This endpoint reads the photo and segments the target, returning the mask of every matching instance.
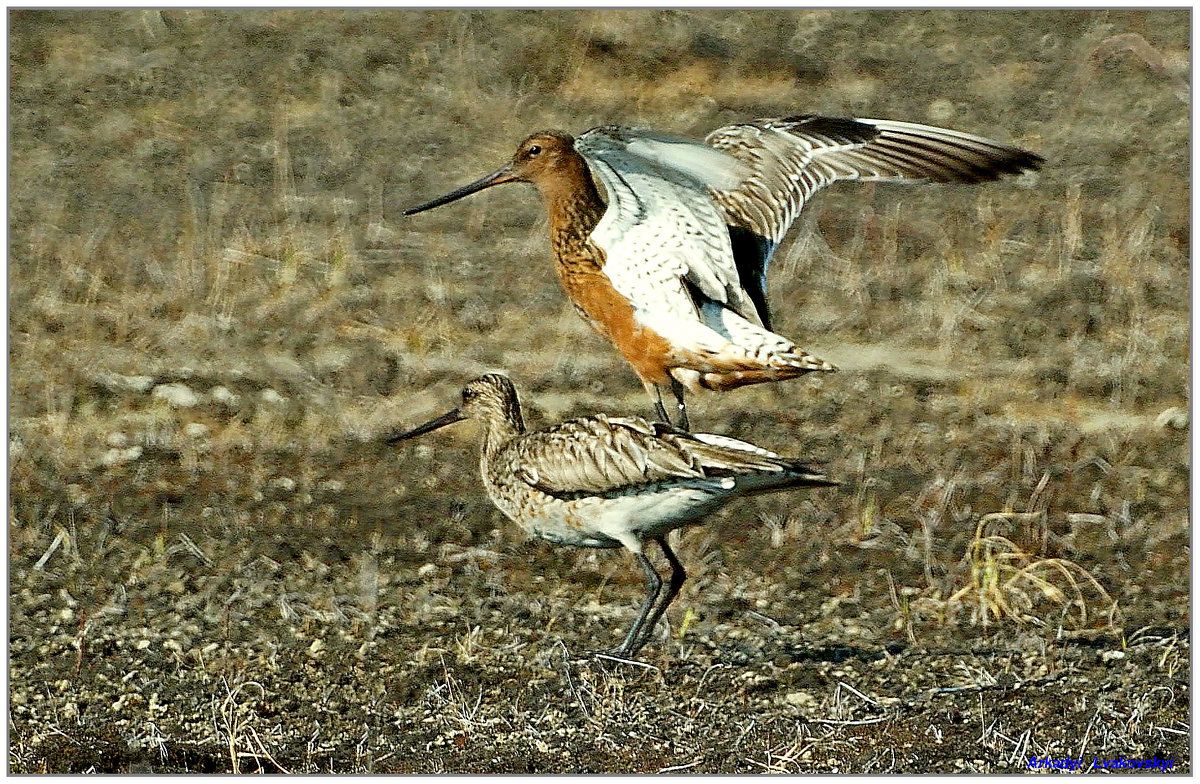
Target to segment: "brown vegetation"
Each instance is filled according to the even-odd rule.
[[[1032,756],[1170,756],[1189,769],[1189,15],[1187,11],[151,11],[10,11],[9,352],[10,769],[18,771],[489,771],[493,772],[1016,771]],[[1042,174],[980,187],[841,186],[820,195],[777,257],[770,280],[777,330],[840,367],[841,373],[693,399],[693,425],[820,460],[845,487],[744,503],[681,535],[677,549],[691,576],[644,668],[573,662],[631,620],[641,578],[625,557],[527,542],[482,497],[468,431],[393,450],[371,439],[452,402],[463,382],[492,367],[506,370],[522,390],[531,425],[588,411],[649,414],[645,393],[618,356],[579,321],[557,287],[537,197],[512,185],[409,220],[399,210],[492,170],[530,130],[618,122],[695,135],[739,119],[795,112],[894,118],[954,127],[1032,148],[1049,161]]]

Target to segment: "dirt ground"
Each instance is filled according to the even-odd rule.
[[[1190,20],[1188,11],[377,11],[135,11],[10,11],[9,519],[9,770],[13,772],[461,772],[486,773],[1021,772],[1034,760],[1076,760],[1093,771],[1144,759],[1190,773]],[[618,122],[694,136],[739,119],[803,112],[904,119],[989,135],[1045,155],[1045,171],[981,187],[841,185],[818,196],[776,258],[770,281],[777,328],[841,372],[692,399],[693,426],[819,461],[843,486],[741,501],[674,537],[690,578],[637,665],[588,656],[621,638],[642,595],[641,574],[627,553],[565,549],[525,538],[483,496],[471,424],[389,447],[379,437],[452,407],[464,382],[491,368],[513,377],[533,427],[581,413],[651,414],[636,377],[575,315],[557,286],[537,195],[512,185],[409,219],[399,211],[495,169],[530,130]]]

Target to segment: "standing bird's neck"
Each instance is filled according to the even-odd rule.
[[[485,464],[494,457],[511,441],[524,433],[525,428],[521,414],[515,403],[502,414],[496,413],[486,418],[483,429],[482,460]]]

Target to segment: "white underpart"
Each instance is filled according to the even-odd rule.
[[[706,303],[701,309],[701,321],[732,343],[758,359],[765,361],[769,358],[789,354],[797,350],[794,342],[745,319],[728,308],[711,303]]]
[[[709,488],[683,487],[667,492],[650,492],[599,501],[592,513],[592,526],[595,530],[620,541],[630,550],[633,541],[640,542],[644,538],[659,536],[704,516],[722,504],[736,485],[732,478],[708,481]]]
[[[708,355],[720,361],[711,367],[695,366],[708,372],[721,372],[724,362],[740,360],[753,360],[758,364],[785,367],[804,364],[809,360],[801,360],[792,353],[798,351],[794,342],[748,321],[724,305],[711,302],[703,302],[697,316],[689,320],[671,314],[640,308],[634,310],[639,323],[655,331],[677,348],[695,353],[694,362],[700,362],[699,357]]]
[[[499,499],[493,497],[502,510],[532,534],[555,543],[588,546],[604,546],[600,543],[605,538],[619,543],[634,553],[642,552],[642,539],[656,537],[700,519],[732,498],[738,483],[731,477],[679,482],[675,488],[650,485],[639,491],[630,490],[627,494],[604,498],[597,497],[547,503],[539,507],[536,514],[519,520],[503,507]],[[567,516],[586,519],[586,526],[581,528],[567,522]]]
[[[617,542],[633,552],[640,553],[644,539],[667,535],[670,531],[696,522],[738,496],[754,488],[778,486],[780,473],[761,472],[729,477],[714,477],[630,488],[623,494],[606,497],[593,497],[567,501],[558,500],[539,505],[534,514],[526,514],[519,520],[500,498],[492,496],[497,506],[522,527],[533,535],[555,543],[580,546],[614,546],[610,542]],[[739,444],[751,451],[771,454],[731,438],[708,436],[723,445]],[[568,522],[568,517],[586,520],[586,525],[581,527]]]
[[[628,142],[598,129],[581,136],[575,145],[602,183],[608,197],[608,207],[590,237],[605,253],[605,272],[615,289],[632,303],[639,314],[677,319],[683,324],[695,324],[699,317],[685,280],[706,297],[757,320],[757,314],[739,279],[724,216],[710,195],[706,179],[727,182],[735,178],[739,163],[725,154],[700,144],[665,142],[657,138],[644,138],[626,133]]]

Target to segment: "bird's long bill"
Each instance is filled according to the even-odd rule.
[[[386,439],[387,443],[394,443],[403,440],[410,439],[462,420],[466,418],[457,408],[437,418],[408,431],[390,436]]]
[[[513,181],[517,179],[510,166],[506,166],[478,180],[444,195],[422,204],[405,210],[404,215],[408,216],[440,206],[459,199],[476,192],[492,186]]]

